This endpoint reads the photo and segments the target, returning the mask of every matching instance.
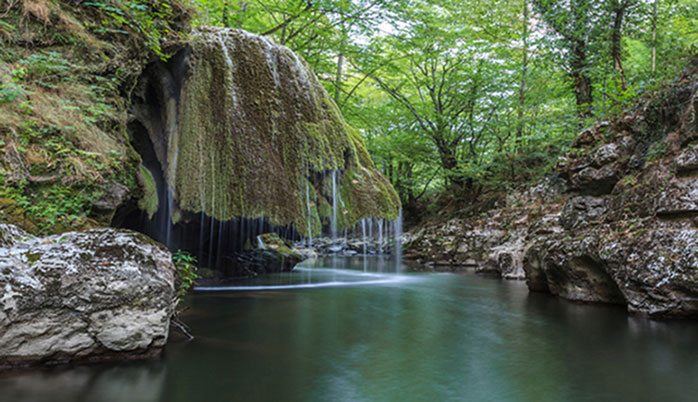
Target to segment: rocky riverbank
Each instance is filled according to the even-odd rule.
[[[512,279],[526,279],[530,291],[548,292],[568,300],[624,304],[630,313],[658,317],[698,316],[698,166],[698,121],[695,117],[698,106],[698,83],[693,70],[670,88],[614,122],[601,122],[579,134],[572,150],[558,162],[555,175],[539,186],[507,197],[499,205],[480,216],[423,226],[408,236],[405,256],[447,270],[471,269]]]

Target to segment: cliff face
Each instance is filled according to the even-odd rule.
[[[695,116],[698,109],[698,70],[692,70],[673,85],[616,121],[602,122],[579,134],[572,152],[560,160],[557,169],[559,186],[547,184],[510,198],[506,204],[488,212],[485,217],[429,227],[412,237],[406,252],[414,258],[439,261],[444,265],[452,267],[472,266],[477,270],[526,280],[530,290],[548,292],[570,300],[624,304],[631,313],[655,316],[694,316],[698,315],[698,167],[698,124]],[[476,236],[477,228],[484,227],[496,235]],[[444,247],[439,241],[445,234],[453,240]]]
[[[173,222],[187,222],[203,214],[218,221],[228,221],[238,218],[264,218],[277,227],[291,225],[300,234],[318,234],[329,226],[335,194],[338,199],[337,229],[352,226],[363,217],[398,218],[400,202],[392,186],[374,166],[358,134],[345,124],[336,106],[305,62],[291,51],[264,38],[234,29],[204,27],[195,31],[188,46],[169,62],[153,64],[137,90],[132,112],[134,116],[132,137],[143,137],[145,132],[152,146],[136,146],[145,159],[156,159],[147,170],[156,176],[162,173],[162,181],[169,188],[167,192],[160,191],[160,202],[142,202],[141,205],[167,205]]]
[[[189,10],[177,1],[136,4],[132,1],[84,2],[65,0],[22,0],[3,3],[0,27],[0,177],[0,221],[18,224],[30,232],[44,234],[109,225],[117,206],[131,195],[138,196],[141,192],[137,177],[139,158],[129,144],[126,131],[128,101],[135,83],[148,62],[169,53],[168,45],[186,38]]]

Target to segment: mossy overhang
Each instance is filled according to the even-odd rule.
[[[176,211],[172,213],[186,218],[187,213],[202,213],[223,221],[239,217],[254,218],[265,217],[278,226],[293,224],[301,234],[317,233],[331,215],[332,195],[330,178],[333,171],[338,171],[341,205],[338,228],[352,226],[365,217],[395,219],[399,216],[400,200],[391,184],[374,165],[359,133],[345,123],[337,107],[304,60],[287,48],[276,44],[265,38],[235,29],[204,27],[196,30],[191,38],[188,70],[179,99],[177,125],[165,133],[168,148],[165,173],[173,194]]]

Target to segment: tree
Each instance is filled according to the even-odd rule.
[[[573,80],[576,103],[579,117],[586,118],[593,116],[592,109],[593,100],[592,89],[592,83],[589,72],[590,68],[590,57],[592,32],[596,30],[594,22],[598,20],[597,10],[594,3],[589,0],[534,0],[533,2],[545,22],[558,35],[555,39],[559,44],[566,54],[568,72]]]

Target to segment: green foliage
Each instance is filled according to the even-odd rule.
[[[198,278],[197,271],[197,258],[183,250],[177,250],[172,256],[172,260],[176,270],[176,277],[175,281],[176,293],[176,297],[181,298],[192,288],[194,281]]]
[[[658,141],[653,143],[649,148],[646,155],[646,161],[649,163],[662,159],[666,154],[668,147],[667,143],[663,141]]]
[[[567,151],[577,132],[598,119],[614,119],[624,114],[642,95],[660,88],[677,75],[697,48],[698,4],[691,0],[675,0],[655,3],[632,0],[607,1],[575,0],[570,2],[501,0],[495,2],[422,0],[415,1],[373,2],[344,0],[247,2],[243,1],[200,0],[198,23],[240,27],[267,35],[303,54],[319,76],[351,125],[359,129],[374,160],[397,189],[404,204],[417,209],[443,194],[467,203],[497,191],[523,185],[550,172],[560,154]],[[616,19],[621,8],[623,18]]]
[[[178,33],[171,25],[181,11],[179,3],[168,0],[153,1],[145,0],[126,0],[122,1],[88,1],[81,4],[98,9],[103,17],[99,25],[93,28],[94,33],[107,34],[127,35],[134,33],[143,37],[147,47],[162,59],[166,61],[167,57],[163,50],[163,44],[168,37],[175,37]]]

